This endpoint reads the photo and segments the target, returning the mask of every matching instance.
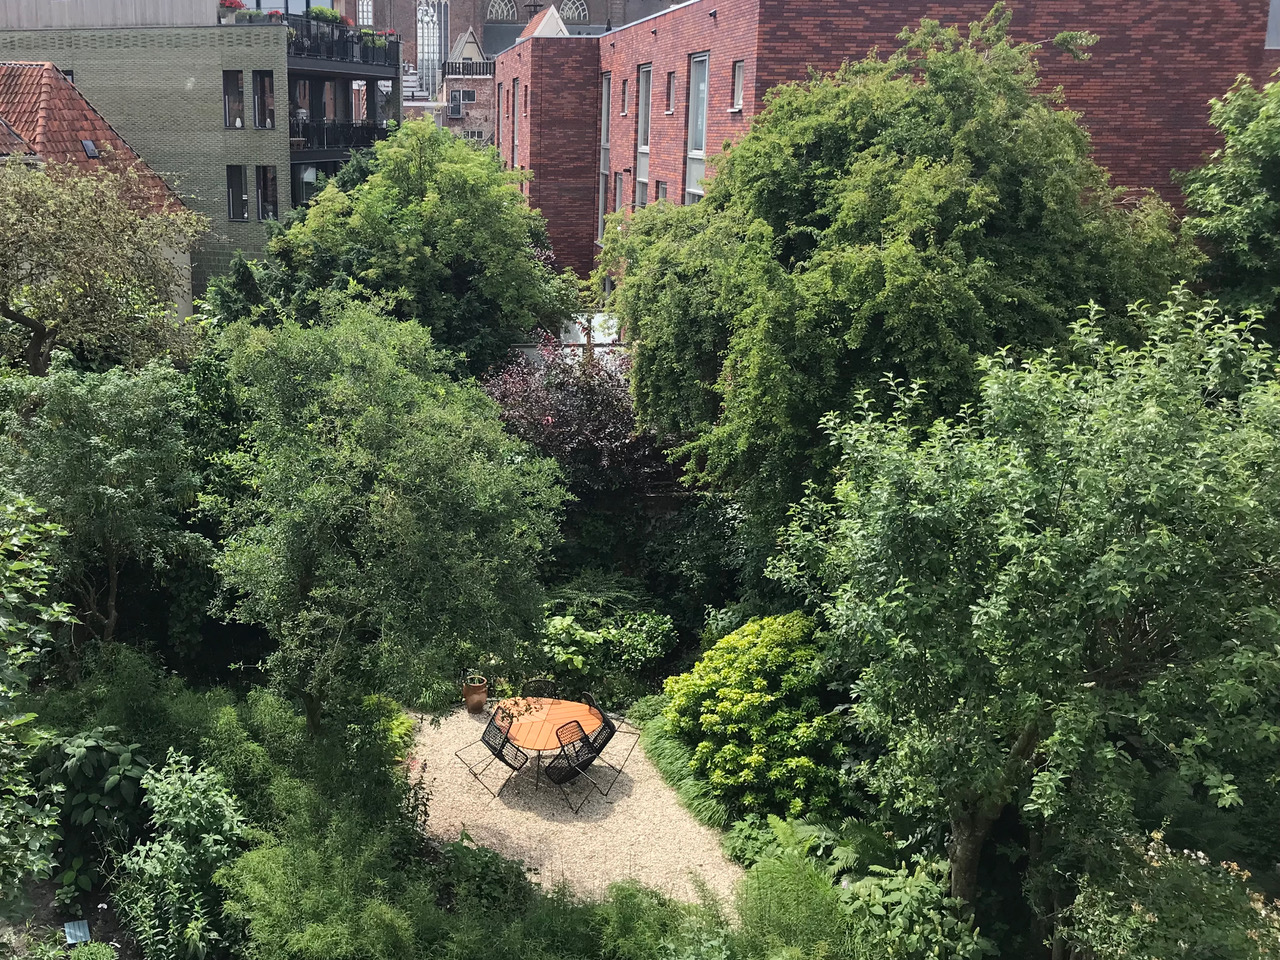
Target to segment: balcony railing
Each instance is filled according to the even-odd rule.
[[[444,77],[493,77],[495,73],[496,61],[445,61],[444,66]]]
[[[298,150],[343,149],[357,149],[370,147],[378,140],[387,137],[386,123],[380,121],[290,120],[291,149]]]
[[[288,52],[291,56],[315,58],[382,66],[399,67],[401,54],[400,41],[392,37],[373,37],[347,26],[313,20],[307,17],[289,15],[286,19],[290,29]]]

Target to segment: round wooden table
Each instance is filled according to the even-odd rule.
[[[587,704],[550,698],[511,698],[499,702],[495,709],[504,709],[512,716],[512,722],[508,735],[511,742],[525,750],[540,753],[560,750],[560,744],[556,732],[560,726],[575,720],[581,724],[584,733],[589,735],[601,726],[602,721]]]

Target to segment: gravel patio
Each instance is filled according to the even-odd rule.
[[[473,716],[460,707],[437,723],[421,716],[413,756],[413,776],[422,778],[430,793],[428,831],[443,840],[457,840],[463,829],[478,843],[524,862],[547,888],[564,882],[580,897],[601,898],[611,883],[631,878],[682,900],[696,900],[695,875],[717,896],[728,899],[742,876],[742,870],[721,853],[718,832],[697,822],[685,809],[637,744],[608,797],[603,797],[584,780],[567,786],[575,805],[591,791],[577,816],[570,811],[559,789],[544,779],[536,790],[533,760],[516,775],[496,799],[469,774],[454,752],[479,739],[489,711]],[[618,767],[636,739],[629,726],[622,726],[603,753],[604,758]],[[495,761],[482,776],[495,791],[510,771]],[[463,755],[472,760],[485,756],[485,746],[478,744]],[[606,789],[613,772],[603,767],[596,778]]]

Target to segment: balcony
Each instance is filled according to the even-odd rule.
[[[290,134],[291,148],[294,152],[305,151],[344,150],[360,149],[370,147],[378,140],[386,137],[387,131],[385,122],[372,121],[300,120],[290,119]]]
[[[496,61],[489,60],[484,61],[445,61],[443,75],[448,78],[458,77],[463,78],[475,77],[480,78],[495,76]]]
[[[401,51],[400,41],[393,37],[371,36],[367,31],[363,33],[350,27],[313,20],[307,17],[290,15],[285,18],[290,28],[288,51],[290,57],[324,60],[389,68],[393,74],[399,70]]]

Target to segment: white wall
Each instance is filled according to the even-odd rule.
[[[211,25],[217,22],[217,0],[0,0],[0,29],[44,29],[53,28]]]

